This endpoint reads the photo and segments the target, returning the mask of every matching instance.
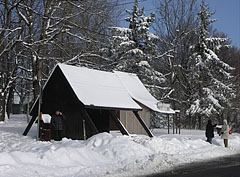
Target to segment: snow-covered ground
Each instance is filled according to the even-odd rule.
[[[64,138],[61,142],[52,141],[50,142],[42,142],[36,141],[36,125],[34,125],[27,136],[21,136],[26,126],[26,118],[24,115],[18,116],[14,115],[12,118],[4,123],[0,123],[0,177],[27,177],[31,176],[46,177],[54,177],[58,176],[71,177],[109,176],[113,177],[134,176],[167,171],[181,164],[207,160],[218,157],[240,153],[240,134],[233,133],[230,137],[229,144],[229,148],[224,148],[222,139],[216,134],[212,145],[205,141],[204,131],[188,130],[182,130],[180,135],[167,134],[167,130],[154,130],[155,137],[151,138],[144,136],[123,136],[115,133],[111,134],[106,133],[102,133],[92,137],[85,141],[73,140]]]

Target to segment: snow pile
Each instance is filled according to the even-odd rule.
[[[50,142],[39,142],[35,140],[36,126],[29,132],[29,136],[25,137],[21,135],[26,126],[26,118],[23,116],[15,116],[6,122],[0,124],[0,176],[7,177],[17,176],[21,177],[36,176],[49,176],[53,177],[60,176],[76,176],[80,177],[97,176],[132,176],[142,174],[146,174],[168,170],[184,163],[188,163],[238,153],[240,153],[240,134],[231,134],[229,142],[230,148],[223,148],[223,142],[217,134],[212,145],[206,142],[203,131],[197,131],[183,130],[181,135],[166,135],[167,130],[154,130],[155,137],[151,138],[144,136],[124,136],[117,134],[102,133],[92,137],[86,141],[72,140],[64,138],[61,142],[52,141]]]

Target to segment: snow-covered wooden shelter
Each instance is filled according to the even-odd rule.
[[[113,72],[108,72],[62,64],[57,64],[43,88],[43,94],[41,108],[41,112],[44,114],[55,114],[56,109],[60,109],[67,118],[66,124],[65,135],[67,138],[76,139],[84,139],[84,123],[85,125],[86,135],[89,137],[100,132],[108,132],[114,129],[119,129],[122,134],[130,135],[128,133],[141,134],[145,134],[151,137],[153,136],[149,129],[150,125],[150,112],[152,111],[163,112],[158,106],[159,101],[154,98],[147,90],[136,75],[128,73],[115,71]],[[31,110],[32,119],[23,133],[26,136],[37,116],[38,112],[38,100],[36,100]],[[168,113],[174,113],[174,110],[169,110]]]

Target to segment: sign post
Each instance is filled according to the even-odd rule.
[[[85,123],[85,119],[83,119],[83,135],[85,141],[86,139],[86,130]]]
[[[42,90],[41,83],[39,83],[40,87],[39,100],[38,111],[38,115],[37,130],[37,138],[36,138],[38,142],[39,140],[40,135],[39,137],[40,126],[40,122],[41,118],[40,119],[41,115],[41,111],[42,97]]]

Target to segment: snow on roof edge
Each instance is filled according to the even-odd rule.
[[[150,94],[150,93],[146,88],[138,77],[137,74],[124,72],[118,71],[114,71],[114,72],[118,77],[122,83],[125,88],[127,89],[129,94],[133,99],[147,107],[153,111],[166,114],[175,114],[175,111],[173,110],[174,109],[168,108],[170,110],[163,110],[159,109],[158,104],[161,101],[159,101],[154,97]],[[134,81],[136,86],[137,84],[138,86],[138,88],[133,88],[131,84],[133,83]],[[143,98],[140,97],[145,97]],[[137,92],[138,91],[140,92]]]

